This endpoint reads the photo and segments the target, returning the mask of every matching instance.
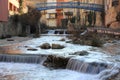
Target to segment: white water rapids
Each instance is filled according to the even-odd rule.
[[[45,55],[53,54],[59,56],[69,57],[73,57],[75,59],[86,62],[98,62],[111,63],[115,63],[120,60],[119,58],[115,59],[114,56],[113,56],[106,54],[102,51],[97,48],[94,48],[90,46],[76,45],[71,43],[67,43],[65,41],[66,41],[70,41],[65,37],[57,36],[40,36],[42,37],[38,38],[23,42],[18,45],[15,45],[13,48],[11,44],[9,49],[17,50],[21,50],[21,53],[30,54],[47,54]],[[105,80],[105,79],[113,74],[118,73],[119,73],[117,68],[116,70],[116,67],[110,68],[112,69],[107,69],[103,71],[98,74],[90,74],[73,71],[65,69],[51,70],[39,64],[35,64],[11,63],[6,63],[0,62],[0,80]],[[65,46],[65,48],[63,49],[51,49],[45,50],[38,47],[44,43],[49,43],[50,45],[54,43],[56,44],[60,44]],[[90,54],[84,56],[74,55],[72,54],[79,51],[86,51]],[[38,50],[36,51],[28,51],[29,48],[36,49]],[[65,40],[64,42],[59,40],[63,38],[65,38]],[[120,67],[119,65],[118,67]]]
[[[49,69],[44,67],[44,66],[37,64],[39,65],[34,64],[30,64],[14,63],[0,63],[0,80],[99,80],[97,76],[98,75],[93,75],[80,73],[68,70],[62,70],[64,69],[56,70],[49,70]]]

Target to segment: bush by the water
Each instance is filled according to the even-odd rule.
[[[101,47],[103,43],[102,42],[101,40],[97,38],[93,38],[91,42],[91,46],[97,47]]]
[[[93,33],[86,33],[88,34],[78,36],[76,37],[77,36],[72,37],[72,42],[75,44],[87,45],[97,47],[101,47],[103,43],[102,38],[99,38],[101,37],[97,34]]]
[[[0,38],[1,39],[11,38],[13,36],[9,35],[1,35]]]

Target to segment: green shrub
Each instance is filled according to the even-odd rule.
[[[75,23],[76,17],[74,17],[76,16],[72,17],[70,21],[72,22],[70,23]]]

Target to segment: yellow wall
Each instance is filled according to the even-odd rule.
[[[19,8],[19,4],[18,0],[9,0],[10,3],[14,4],[14,7],[15,5],[18,9]]]
[[[18,11],[13,11],[9,10],[9,3],[11,3],[13,8],[14,5],[17,9],[19,8],[19,4],[18,0],[7,0],[9,1],[8,4],[9,15],[19,14],[18,13]]]

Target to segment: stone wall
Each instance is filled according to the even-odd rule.
[[[117,6],[113,6],[107,10],[106,11],[105,21],[105,25],[111,28],[116,29],[120,29],[120,22],[117,21],[116,18],[118,12],[120,12],[120,2],[119,0],[119,5]]]
[[[111,7],[107,12],[106,10],[106,18],[105,16],[106,22],[105,23],[106,25],[110,24],[115,21],[116,21],[116,17],[117,13],[115,9],[115,7]]]
[[[96,12],[96,21],[95,26],[101,26],[99,27],[103,26],[102,19],[101,12]]]
[[[22,33],[22,28],[20,23],[19,23],[15,25],[14,25],[10,22],[0,22],[0,37],[3,36],[9,35],[14,36],[18,35]]]

